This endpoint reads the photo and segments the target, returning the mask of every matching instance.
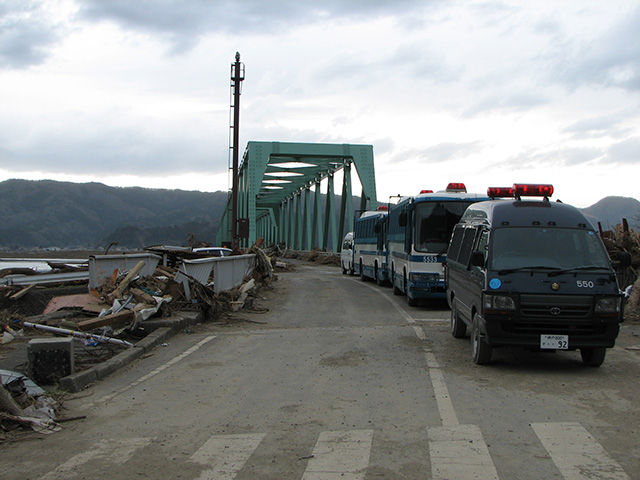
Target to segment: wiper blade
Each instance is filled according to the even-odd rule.
[[[559,267],[541,266],[526,266],[522,267],[508,269],[499,270],[498,274],[501,275],[523,271],[551,270],[554,271],[550,275],[555,272],[559,270]]]
[[[591,265],[592,266],[583,266],[560,270],[549,273],[549,276],[555,276],[566,273],[571,273],[581,271],[603,270],[607,271],[611,270],[608,267]]]

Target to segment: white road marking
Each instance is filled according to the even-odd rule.
[[[432,479],[437,480],[498,480],[498,475],[479,427],[475,425],[457,425],[428,428],[429,446],[432,471]]]
[[[250,434],[226,435],[212,436],[201,448],[192,455],[191,460],[197,463],[211,467],[201,473],[197,480],[232,480],[236,474],[243,466],[262,441],[266,434],[262,433]]]
[[[364,478],[369,461],[373,437],[373,430],[353,430],[351,431],[326,431],[321,433],[317,441],[302,480],[332,480],[336,479],[347,480],[358,480]]]
[[[135,454],[137,450],[148,445],[151,441],[151,438],[130,438],[126,439],[120,439],[102,440],[96,443],[91,449],[73,456],[66,462],[62,464],[42,477],[42,480],[65,479],[72,478],[78,475],[78,468],[95,460],[103,458],[110,462],[122,465],[126,462]]]
[[[425,355],[430,378],[441,420],[444,427],[454,427],[460,425],[446,385],[442,371],[438,362],[434,354],[425,348]]]
[[[205,344],[217,337],[215,336],[210,336],[205,338],[179,355],[135,381],[109,394],[102,397],[94,402],[82,405],[82,408],[90,408],[100,403],[106,402],[134,387],[160,373],[195,352]]]
[[[607,454],[601,445],[580,423],[572,422],[563,423],[536,423],[531,425],[547,451],[566,480],[580,480],[588,478],[614,480],[630,480],[619,464]]]

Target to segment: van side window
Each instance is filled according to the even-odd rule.
[[[476,232],[476,228],[471,227],[465,229],[464,236],[462,243],[458,260],[462,265],[468,266],[469,264],[474,242]]]
[[[485,260],[488,252],[488,244],[489,232],[486,230],[482,230],[480,233],[477,244],[475,250],[481,252],[485,255]]]
[[[464,234],[464,227],[458,224],[454,229],[450,245],[448,250],[447,257],[447,261],[457,261],[459,254],[460,248]]]

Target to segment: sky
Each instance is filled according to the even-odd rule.
[[[373,144],[378,199],[444,189],[449,182],[464,182],[469,191],[484,193],[489,186],[509,186],[515,183],[552,183],[557,199],[584,208],[609,195],[640,198],[640,4],[637,0],[488,0],[450,1],[430,0],[0,0],[0,181],[15,178],[104,183],[108,185],[224,192],[229,188],[230,71],[238,51],[246,69],[240,104],[240,151],[250,141]]]

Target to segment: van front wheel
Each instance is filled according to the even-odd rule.
[[[580,351],[583,362],[584,365],[593,367],[597,367],[601,366],[604,361],[606,353],[606,347],[593,347],[591,348],[581,348]]]
[[[477,314],[474,314],[472,324],[471,338],[472,350],[472,356],[474,363],[480,365],[489,363],[492,355],[492,346],[490,345],[481,337],[480,332]]]

